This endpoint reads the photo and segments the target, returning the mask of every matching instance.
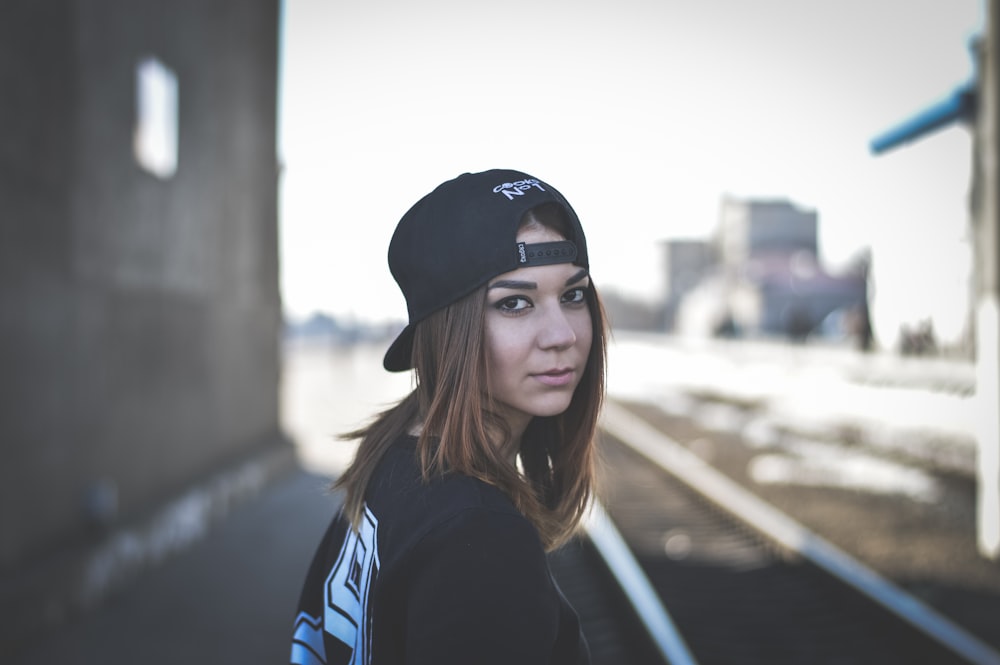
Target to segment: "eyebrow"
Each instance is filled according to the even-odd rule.
[[[487,290],[491,290],[500,288],[516,290],[534,290],[538,288],[537,282],[513,280],[498,280],[488,286]],[[589,274],[587,269],[581,269],[565,282],[565,286],[569,286],[583,280]]]
[[[589,274],[588,270],[584,268],[580,270],[567,280],[565,284],[567,287],[583,280]]]

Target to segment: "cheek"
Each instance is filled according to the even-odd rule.
[[[580,316],[573,319],[573,327],[577,342],[577,346],[585,357],[589,354],[593,339],[592,319],[589,310],[580,311]]]
[[[492,380],[503,382],[505,375],[510,369],[518,364],[523,355],[516,327],[504,325],[506,321],[501,320],[487,323],[485,336],[487,356],[491,371]]]

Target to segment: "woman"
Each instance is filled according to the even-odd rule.
[[[292,650],[292,663],[488,663],[586,663],[590,660],[576,615],[553,583],[544,555],[570,538],[587,506],[593,483],[593,441],[604,389],[606,333],[604,313],[589,277],[585,236],[573,208],[553,187],[522,172],[498,170],[463,175],[442,184],[412,207],[399,222],[388,249],[389,266],[406,299],[410,321],[385,354],[384,367],[391,371],[415,370],[416,387],[406,398],[350,437],[362,439],[353,463],[334,485],[345,492],[344,505],[321,542],[303,587]]]

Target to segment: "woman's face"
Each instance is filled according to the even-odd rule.
[[[486,297],[485,333],[491,392],[503,409],[503,415],[514,434],[520,436],[533,416],[550,416],[562,413],[568,406],[585,369],[592,341],[591,315],[585,294],[590,282],[586,269],[568,263],[520,268],[498,276],[488,283]],[[527,227],[518,233],[517,241],[531,244],[565,239],[555,232],[544,228]]]

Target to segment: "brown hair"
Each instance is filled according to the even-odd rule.
[[[533,418],[520,439],[521,471],[508,458],[510,434],[488,390],[489,372],[484,341],[485,287],[430,315],[415,327],[412,356],[417,381],[415,389],[395,406],[378,415],[369,426],[348,434],[344,438],[362,438],[354,460],[333,486],[346,490],[344,512],[355,527],[361,522],[366,486],[385,452],[401,434],[422,423],[416,447],[424,480],[453,471],[474,477],[504,490],[521,513],[534,524],[547,551],[556,548],[573,534],[587,507],[594,486],[595,466],[594,440],[605,387],[607,328],[602,304],[593,286],[586,291],[593,336],[586,367],[567,410],[556,416]],[[549,203],[527,211],[520,226],[545,226],[567,237],[568,228],[562,207]]]

